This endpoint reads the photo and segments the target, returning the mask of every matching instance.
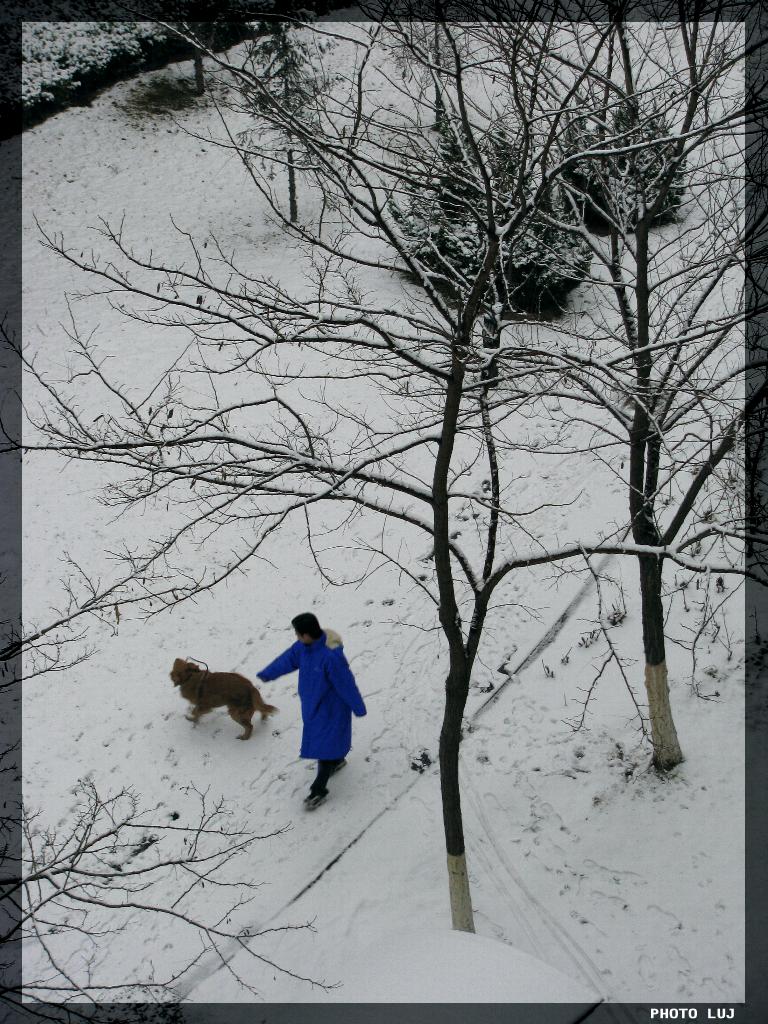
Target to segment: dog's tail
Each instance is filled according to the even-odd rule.
[[[280,710],[277,707],[270,704],[266,704],[260,697],[254,696],[253,702],[255,711],[259,711],[264,716],[272,715],[276,713]]]

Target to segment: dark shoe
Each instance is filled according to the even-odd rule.
[[[307,810],[310,811],[315,809],[327,799],[328,795],[329,795],[327,790],[324,794],[309,794],[304,800],[304,805]]]

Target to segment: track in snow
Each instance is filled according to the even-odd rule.
[[[603,980],[597,968],[583,949],[567,931],[562,928],[527,888],[504,856],[493,834],[478,797],[467,787],[473,810],[490,842],[499,863],[510,879],[517,892],[502,882],[502,888],[515,907],[516,917],[524,927],[534,949],[544,950],[536,935],[544,932],[553,938],[578,970],[579,975],[601,994],[603,989]],[[506,670],[506,661],[501,669],[506,677],[487,700],[474,710],[468,721],[473,724],[501,694],[555,639],[594,584],[592,577],[585,582],[554,623],[512,670]],[[294,895],[263,922],[248,927],[252,935],[269,927],[278,920],[339,863],[348,850],[355,846],[378,820],[389,811],[418,784],[422,776],[417,774],[318,872]],[[184,984],[176,987],[177,996],[186,1002],[194,989],[219,969],[226,966],[243,948],[235,940],[208,954],[188,976]],[[479,853],[486,863],[492,876],[494,866],[480,847],[473,843],[473,853]],[[611,559],[609,555],[600,564],[600,570]]]

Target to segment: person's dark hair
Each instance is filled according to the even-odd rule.
[[[292,619],[291,623],[297,633],[303,635],[307,635],[314,639],[318,639],[322,634],[322,630],[316,617],[313,613],[301,613]]]

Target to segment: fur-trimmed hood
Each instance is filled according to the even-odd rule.
[[[330,649],[334,649],[343,646],[343,643],[341,635],[335,631],[330,629],[325,629],[324,631],[326,638],[326,646]]]

